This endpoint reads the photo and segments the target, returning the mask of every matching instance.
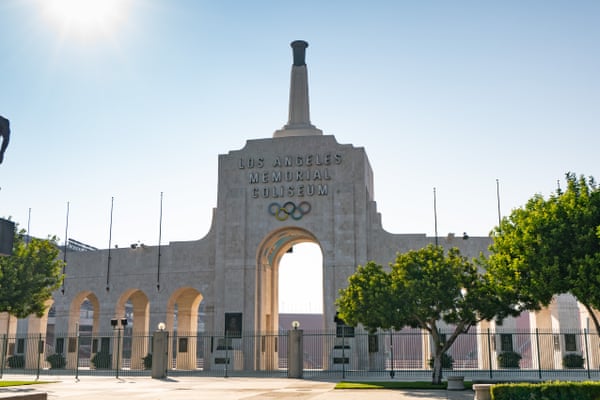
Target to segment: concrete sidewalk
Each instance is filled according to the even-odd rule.
[[[79,381],[61,376],[41,378],[46,381],[53,381],[57,383],[40,384],[10,388],[0,388],[0,398],[19,393],[48,392],[48,399],[109,400],[125,399],[130,400],[140,399],[149,400],[176,400],[191,399],[214,400],[259,399],[300,399],[333,400],[339,399],[350,400],[366,399],[375,400],[393,399],[404,400],[432,400],[436,399],[459,400],[473,400],[474,391],[418,390],[405,391],[395,390],[334,390],[335,382],[329,382],[308,380],[261,378],[222,378],[200,377],[180,377],[157,380],[146,377],[126,377],[119,379],[104,377],[82,377]],[[3,380],[23,380],[23,376],[4,376]]]

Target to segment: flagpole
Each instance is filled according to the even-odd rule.
[[[499,179],[496,179],[497,195],[497,203],[498,221],[498,227],[500,230],[501,219],[500,200],[499,183]]]
[[[66,272],[67,254],[68,248],[68,234],[69,218],[69,214],[70,204],[68,200],[67,203],[66,220],[65,233],[65,237],[63,259],[63,268],[62,272],[63,276],[63,282],[61,290],[61,292],[64,296],[65,291],[64,278],[64,276]]]
[[[27,233],[27,239],[26,243],[29,244],[31,237],[30,231],[31,213],[31,206],[28,210],[28,216]]]
[[[106,289],[107,293],[110,289],[109,285],[110,279],[111,254],[112,240],[112,235],[113,215],[114,197],[111,197],[110,223],[109,232],[108,258],[107,265],[107,272]]]
[[[434,217],[434,221],[435,241],[435,245],[438,246],[438,232],[437,213],[436,194],[436,189],[434,186],[433,191],[433,195]]]
[[[161,192],[160,195],[160,203],[159,224],[158,249],[157,270],[157,290],[160,291],[160,276],[161,254],[161,246],[162,224],[162,219],[163,197],[163,192]]]

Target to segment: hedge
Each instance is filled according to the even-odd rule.
[[[526,383],[504,384],[498,384],[491,386],[490,391],[492,400],[545,400],[549,399],[556,400],[596,400],[600,399],[600,382],[591,382],[549,382],[537,384]]]

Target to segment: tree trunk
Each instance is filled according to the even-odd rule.
[[[432,384],[441,384],[442,382],[442,352],[437,352],[434,357],[433,360],[433,367]]]

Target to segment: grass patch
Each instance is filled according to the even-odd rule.
[[[335,389],[390,389],[419,390],[447,390],[447,382],[443,382],[442,384],[432,384],[431,382],[415,381],[397,381],[353,382],[341,381],[335,387]],[[472,389],[472,382],[465,382],[465,389]]]
[[[49,383],[51,382],[39,381],[0,381],[0,387],[20,386],[27,385]]]

